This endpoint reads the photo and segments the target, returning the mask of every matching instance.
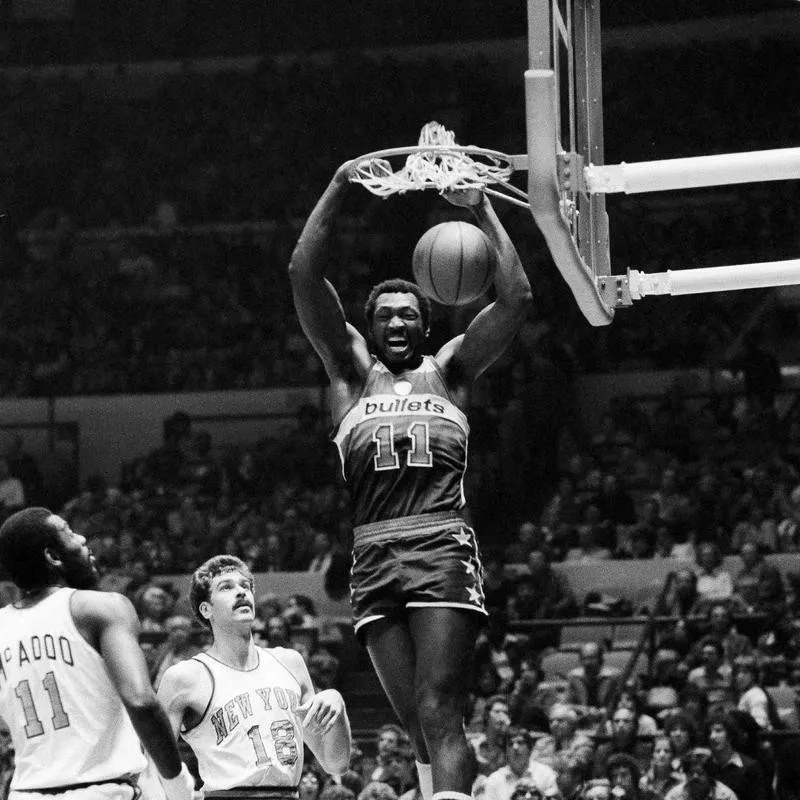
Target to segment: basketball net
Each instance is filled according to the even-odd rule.
[[[361,184],[372,193],[383,197],[412,190],[420,190],[434,188],[441,193],[454,190],[483,189],[489,184],[507,182],[514,170],[509,157],[502,153],[477,147],[456,145],[454,133],[433,120],[422,128],[417,146],[375,152],[356,160],[351,168],[350,181]],[[407,155],[405,163],[400,169],[394,170],[387,159],[391,156]]]

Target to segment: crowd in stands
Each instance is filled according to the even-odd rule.
[[[793,740],[758,736],[800,727],[800,570],[776,567],[769,556],[800,552],[800,473],[791,426],[763,396],[742,396],[737,402],[696,405],[676,387],[650,407],[620,398],[612,405],[606,423],[581,452],[562,462],[560,481],[538,510],[505,538],[479,526],[485,546],[486,601],[492,612],[476,649],[472,702],[464,712],[479,772],[474,796],[510,800],[521,783],[531,798],[553,796],[581,800],[619,796],[671,800],[739,797],[769,800],[794,797]],[[186,571],[214,552],[239,554],[257,572],[304,570],[323,571],[328,591],[340,598],[346,594],[349,539],[347,505],[320,414],[309,407],[287,435],[243,451],[223,452],[180,411],[166,421],[164,446],[126,462],[118,486],[94,476],[61,510],[74,529],[88,537],[108,585],[133,599],[142,620],[143,642],[154,683],[169,665],[205,644],[189,618],[174,610],[180,598],[163,574]],[[303,649],[318,685],[334,685],[341,678],[336,648],[319,643],[320,620],[307,596],[259,597],[257,634],[261,642]],[[636,606],[620,586],[618,596],[576,592],[561,565],[589,565],[611,558],[626,561],[664,559],[677,566],[663,590]],[[618,642],[600,635],[569,644],[564,619],[588,616],[616,617],[651,611],[661,620],[647,640],[644,659],[630,672],[624,667],[637,641]],[[379,781],[383,800],[415,789],[411,753],[403,735],[397,755],[353,776],[352,790]],[[36,473],[17,440],[8,463],[15,492],[0,490],[4,497],[24,496]],[[316,773],[307,781],[320,791],[325,782]]]
[[[2,233],[4,261],[0,284],[0,328],[5,342],[0,381],[2,397],[251,388],[319,381],[319,368],[292,315],[285,270],[300,224],[338,163],[378,148],[414,143],[424,122],[436,118],[465,140],[513,153],[524,150],[524,110],[518,84],[481,54],[456,62],[435,55],[416,62],[351,52],[334,55],[331,63],[263,61],[255,71],[184,74],[143,83],[105,78],[0,80],[0,137],[4,142],[0,204],[6,214]],[[715,43],[645,52],[614,51],[606,61],[606,159],[627,161],[789,145],[795,132],[797,103],[776,87],[771,75],[797,58],[795,42]],[[539,317],[549,321],[582,370],[698,365],[715,360],[762,297],[757,291],[640,304],[622,312],[608,331],[593,331],[583,322],[528,215],[504,205],[502,215],[533,275]],[[796,187],[788,182],[701,194],[678,194],[654,204],[609,198],[614,263],[647,271],[793,257],[798,246]],[[332,277],[349,310],[357,311],[370,284],[390,274],[407,274],[414,242],[427,226],[447,215],[432,199],[407,196],[384,202],[354,188],[332,254]],[[436,309],[440,337],[452,334],[453,316]],[[787,311],[781,333],[797,329],[795,317]],[[41,313],[41,297],[52,298],[47,314]],[[652,85],[663,87],[653,102]],[[413,95],[414,105],[396,102]]]
[[[472,703],[464,712],[479,774],[473,795],[486,800],[792,800],[799,796],[798,743],[780,734],[800,726],[800,571],[780,572],[766,556],[800,552],[800,412],[775,405],[780,375],[759,343],[728,365],[745,376],[745,394],[690,398],[679,385],[655,400],[616,399],[598,432],[584,431],[574,405],[574,379],[583,370],[707,365],[731,342],[760,293],[631,308],[603,333],[587,330],[526,217],[500,210],[535,278],[538,315],[475,397],[468,492],[471,513],[486,551],[486,596],[492,612],[476,652]],[[4,142],[0,203],[11,219],[2,233],[0,397],[251,389],[319,381],[319,365],[294,320],[285,268],[301,221],[337,163],[368,150],[413,141],[422,123],[437,118],[466,140],[517,153],[525,147],[519,83],[502,82],[479,56],[462,62],[375,60],[353,52],[328,66],[264,61],[254,73],[187,74],[147,90],[100,81],[3,82],[0,134]],[[168,423],[162,448],[128,455],[118,482],[94,475],[59,509],[75,531],[87,536],[108,586],[128,594],[142,617],[142,642],[155,684],[168,666],[205,644],[164,575],[188,571],[213,553],[235,553],[256,572],[317,571],[334,598],[346,596],[350,535],[348,508],[322,414],[309,406],[292,429],[243,448],[226,448],[178,412]],[[633,160],[790,145],[798,122],[797,84],[773,79],[798,53],[793,42],[747,42],[615,55],[605,72],[607,161]],[[706,194],[702,212],[687,224],[678,202],[644,213],[626,201],[611,203],[613,253],[642,270],[796,256],[799,206],[792,185]],[[549,666],[566,653],[561,626],[546,620],[642,612],[619,587],[619,596],[577,595],[558,566],[609,560],[681,559],[682,565],[646,609],[668,620],[650,635],[645,670],[613,666],[616,641],[582,641],[573,666],[561,675]],[[405,273],[415,238],[444,213],[417,197],[384,203],[361,193],[351,198],[332,252],[332,277],[353,320],[371,284],[388,274]],[[334,786],[310,765],[300,785],[301,800],[419,800],[411,749],[404,732],[388,722]],[[311,634],[321,623],[308,597],[260,597],[258,641],[303,649],[318,688],[341,680],[337,654]],[[0,462],[0,516],[42,497],[41,477],[18,441]],[[448,336],[465,318],[436,309],[433,342]],[[9,773],[11,753],[0,745],[0,775]],[[777,332],[797,331],[787,313]],[[652,79],[630,82],[647,64]],[[739,557],[730,573],[723,557]]]

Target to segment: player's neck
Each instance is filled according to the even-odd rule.
[[[20,589],[20,598],[12,604],[16,608],[25,608],[33,606],[60,589],[63,588],[63,584],[57,584],[30,590],[24,590]]]
[[[235,669],[246,670],[254,668],[258,663],[258,654],[253,640],[251,630],[246,631],[232,630],[223,631],[215,630],[213,643],[207,652],[214,658],[226,665]]]
[[[384,365],[392,374],[397,375],[401,374],[404,372],[418,368],[423,361],[424,355],[420,353],[402,362],[389,362],[391,361],[381,359],[381,361]]]

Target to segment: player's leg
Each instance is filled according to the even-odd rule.
[[[483,616],[470,610],[432,606],[409,609],[409,624],[414,647],[417,653],[424,653],[424,658],[417,659],[414,692],[416,712],[432,765],[434,796],[439,795],[442,800],[446,797],[470,796],[475,770],[475,763],[464,733],[464,716],[473,666],[475,643],[478,632],[484,621]]]
[[[406,622],[402,620],[391,620],[383,618],[371,622],[364,626],[363,635],[370,658],[385,692],[403,727],[411,739],[418,762],[429,763],[427,748],[417,718],[415,702],[415,689],[416,655],[413,641]]]

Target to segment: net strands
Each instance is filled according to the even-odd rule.
[[[456,145],[454,134],[435,121],[423,126],[417,146],[379,151],[357,159],[351,169],[350,180],[363,186],[375,195],[383,197],[418,190],[435,189],[441,193],[456,190],[481,189],[527,208],[525,193],[506,182],[515,171],[509,157],[502,153],[478,147]],[[523,199],[517,200],[504,193],[487,189],[488,184],[502,184],[507,191]],[[393,169],[388,158],[407,155],[405,163],[400,169]]]

